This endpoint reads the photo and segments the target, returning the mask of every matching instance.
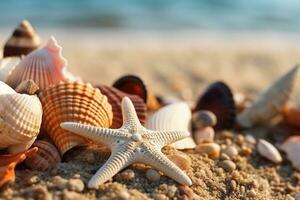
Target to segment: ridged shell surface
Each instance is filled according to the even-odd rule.
[[[21,59],[18,57],[8,57],[0,59],[0,81],[5,81],[6,79],[18,64],[19,63]]]
[[[61,56],[62,49],[57,43],[54,37],[51,37],[48,42],[43,48],[33,51],[20,61],[20,62],[6,79],[6,83],[12,87],[15,88],[23,81],[31,79],[38,85],[41,90],[45,89],[51,85],[56,84],[62,81],[68,80],[71,77],[67,71],[65,67],[67,63],[66,59]]]
[[[139,119],[142,124],[145,122],[147,113],[147,109],[146,105],[143,100],[139,97],[135,95],[131,95],[123,92],[115,88],[108,86],[103,85],[101,86],[96,87],[99,88],[102,93],[103,94],[107,96],[109,102],[112,106],[113,116],[113,120],[111,128],[119,128],[123,125],[123,120],[121,108],[121,104],[122,98],[126,96],[130,98],[134,106],[137,113]]]
[[[177,103],[171,104],[161,108],[157,111],[151,116],[149,118],[146,122],[145,127],[149,129],[155,130],[166,131],[174,130],[181,131],[189,131],[191,127],[191,111],[187,103],[183,102],[179,102]],[[196,145],[192,137],[193,136],[191,136],[184,139],[178,141],[170,145],[178,149],[186,149],[195,148]]]
[[[71,132],[65,130],[60,127],[61,122],[77,122],[106,128],[111,126],[113,117],[112,108],[108,101],[106,96],[101,93],[99,89],[94,88],[90,84],[86,84],[77,82],[67,82],[65,83],[61,83],[48,88],[40,93],[40,97],[43,107],[44,112],[43,123],[43,128],[53,141],[62,155],[70,149],[78,145],[83,144],[88,142],[88,140]]]
[[[33,95],[20,94],[14,93],[16,94],[1,94],[0,97],[0,148],[9,148],[9,152],[13,153],[17,153],[29,148],[34,141],[38,134],[40,129],[42,118],[42,113],[43,113],[41,104],[37,96]]]
[[[16,91],[14,90],[9,86],[5,83],[1,81],[0,82],[0,95],[5,94],[16,94]]]
[[[295,80],[296,75],[298,70],[298,65],[297,65],[276,81],[268,88],[264,91],[258,95],[258,96],[251,106],[238,115],[237,121],[241,126],[246,127],[250,127],[257,124],[262,124],[267,122],[280,113],[283,109],[286,103],[289,99]]]

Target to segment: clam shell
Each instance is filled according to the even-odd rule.
[[[10,74],[16,66],[20,61],[21,59],[18,57],[8,57],[0,59],[0,81],[5,81],[6,79]]]
[[[12,87],[15,88],[22,82],[26,80],[32,79],[39,87],[42,90],[46,88],[51,85],[56,84],[62,81],[68,80],[70,77],[69,72],[67,72],[65,67],[68,62],[62,57],[61,53],[62,49],[57,43],[54,37],[51,37],[48,42],[43,48],[35,50],[25,57],[20,62],[6,79],[6,83]]]
[[[23,20],[19,25],[14,31],[10,38],[9,38],[5,44],[3,53],[3,57],[7,57],[16,56],[26,55],[40,46],[40,38],[31,25],[27,20]]]
[[[33,170],[46,171],[48,171],[56,168],[59,163],[61,162],[61,158],[59,153],[56,147],[52,144],[46,141],[41,140],[37,140],[33,143],[32,147],[38,147],[38,152],[29,158],[28,157],[25,161],[26,165]]]
[[[161,108],[157,111],[151,116],[149,118],[146,122],[145,127],[149,129],[155,130],[166,131],[176,130],[181,131],[189,131],[191,127],[191,111],[187,103],[185,102],[178,102],[180,103],[176,103],[168,105],[162,108]],[[170,145],[178,149],[186,149],[195,148],[196,145],[192,137],[192,136],[185,138],[176,142]]]
[[[252,127],[250,126],[266,123],[270,121],[274,117],[280,113],[289,99],[295,80],[296,75],[298,70],[298,65],[290,70],[285,74],[277,80],[269,87],[267,89],[260,93],[251,106],[238,115],[237,121],[240,125],[244,127]]]
[[[235,104],[233,99],[233,95],[229,87],[223,82],[219,81],[214,83],[209,86],[206,90],[200,97],[194,109],[194,111],[204,110],[208,110],[215,114],[217,118],[217,124],[213,127],[217,130],[228,129],[232,127],[235,121],[236,112],[235,108]]]
[[[299,155],[300,149],[300,136],[298,135],[296,136],[292,136],[287,139],[281,146],[281,149],[285,152],[286,152],[288,159],[291,161],[294,168],[300,171],[300,153]]]
[[[141,98],[135,95],[133,95],[127,94],[115,88],[108,86],[103,85],[101,86],[96,87],[100,89],[101,93],[107,96],[109,102],[112,106],[113,116],[113,120],[111,128],[119,128],[123,125],[123,120],[121,108],[121,104],[122,98],[126,96],[130,98],[133,103],[139,119],[142,124],[145,122],[147,113],[147,109],[146,105]]]
[[[88,140],[71,132],[65,130],[60,127],[60,124],[67,121],[93,125],[100,127],[111,127],[113,117],[112,108],[108,101],[106,96],[101,93],[99,89],[94,88],[90,84],[86,84],[77,82],[65,82],[50,87],[40,93],[40,97],[44,111],[43,122],[43,128],[53,141],[62,155],[67,151],[76,146],[87,143]]]
[[[279,163],[282,162],[282,158],[278,150],[270,143],[265,140],[261,139],[260,139],[257,144],[257,150],[260,155],[271,161],[275,163]]]
[[[42,118],[42,113],[43,113],[41,104],[37,96],[33,95],[20,94],[14,93],[16,94],[0,94],[0,134],[1,132],[0,148],[8,148],[10,153],[17,153],[25,150],[29,148],[36,138],[39,132],[41,124]]]

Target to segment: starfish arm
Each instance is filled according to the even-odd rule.
[[[141,127],[141,125],[137,115],[133,104],[130,99],[131,98],[125,97],[122,100],[122,109],[123,123],[123,127],[138,129],[136,128]]]
[[[179,140],[187,137],[190,136],[190,132],[188,131],[155,131],[147,130],[145,135],[143,136],[146,138],[154,141],[158,146],[162,147],[175,142]]]
[[[117,151],[113,152],[109,158],[106,162],[96,173],[90,180],[88,184],[89,189],[90,188],[98,188],[100,184],[104,183],[107,181],[120,171],[129,165],[133,162],[134,157],[133,151],[129,150],[125,147],[122,149],[117,149]]]
[[[143,162],[146,164],[150,165],[155,168],[163,172],[163,173],[176,181],[181,184],[189,186],[193,184],[190,178],[175,164],[166,157],[160,150],[147,147],[144,151],[144,155],[140,157],[138,161]]]
[[[115,141],[124,139],[130,137],[129,134],[126,133],[119,129],[112,129],[102,128],[94,126],[83,124],[72,122],[63,122],[62,124],[61,122],[61,127],[66,130],[73,132],[79,135],[95,141],[98,142],[102,142],[108,145],[112,145]]]

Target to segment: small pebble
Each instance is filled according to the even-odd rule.
[[[194,133],[194,137],[196,144],[200,144],[204,142],[213,142],[215,134],[215,132],[213,128],[211,127],[206,127],[202,128],[198,128]]]
[[[240,153],[239,151],[240,155],[248,157],[249,156],[252,154],[252,149],[248,147],[244,146],[243,146],[240,151]]]
[[[156,193],[152,193],[151,195],[154,200],[168,200],[169,198],[163,194]]]
[[[161,176],[158,171],[157,171],[153,169],[149,169],[146,171],[146,175],[147,179],[153,182],[157,182],[159,181]]]
[[[247,134],[245,137],[245,140],[247,143],[255,145],[256,143],[256,139],[251,135]]]
[[[211,126],[215,126],[217,122],[217,118],[216,118],[215,114],[210,111],[206,110],[201,110],[194,113],[192,118],[193,124],[195,128],[202,128]]]
[[[256,191],[253,189],[251,189],[248,194],[248,196],[253,198],[254,197],[256,196]]]
[[[230,158],[227,154],[223,153],[222,152],[219,159],[222,160],[230,160]]]
[[[67,189],[68,187],[68,180],[65,179],[59,176],[54,176],[52,179],[52,181],[54,185],[54,187],[61,189],[59,190]]]
[[[191,168],[191,165],[192,163],[191,159],[188,155],[184,153],[179,151],[175,151],[175,152],[169,155],[166,156],[180,168],[183,170],[187,170]]]
[[[299,193],[295,195],[295,200],[300,200],[300,193]]]
[[[240,145],[244,143],[245,139],[243,135],[240,134],[236,136],[236,142]]]
[[[131,169],[127,169],[118,174],[117,175],[116,177],[118,181],[132,181],[135,177],[135,172]]]
[[[226,172],[231,172],[236,169],[236,167],[235,163],[229,160],[227,160],[219,162],[219,166],[223,168]]]
[[[195,151],[201,154],[206,154],[211,158],[215,158],[219,157],[220,153],[220,149],[221,149],[219,145],[215,143],[202,143],[204,144],[200,144],[196,147]]]
[[[76,192],[82,192],[84,189],[84,182],[83,184],[82,180],[78,179],[70,179],[69,182],[69,189]]]
[[[257,146],[257,150],[260,155],[271,161],[275,163],[280,163],[282,160],[282,158],[278,150],[270,143],[265,140],[261,139],[258,142]]]
[[[123,190],[119,191],[118,191],[117,195],[117,199],[124,200],[130,199],[130,194],[127,192],[129,191]]]
[[[234,146],[229,146],[222,151],[222,152],[227,155],[231,158],[237,156],[238,155],[238,151],[236,147]]]

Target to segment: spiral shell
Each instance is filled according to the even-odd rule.
[[[87,139],[65,130],[60,127],[60,124],[67,121],[93,125],[100,127],[111,127],[113,117],[112,108],[108,101],[106,96],[104,95],[97,89],[88,84],[76,82],[65,82],[50,87],[40,93],[40,97],[44,111],[43,124],[43,128],[53,141],[62,155],[67,151],[76,146],[89,142]]]
[[[128,96],[131,100],[132,101],[136,111],[139,119],[142,124],[145,122],[147,113],[146,114],[147,109],[146,105],[141,98],[135,95],[133,95],[127,94],[119,90],[109,86],[101,85],[103,86],[99,86],[96,88],[99,88],[102,93],[103,94],[107,96],[109,102],[112,106],[113,116],[113,120],[111,128],[119,128],[123,125],[123,120],[121,108],[121,102],[123,97]]]
[[[51,85],[59,83],[61,81],[69,80],[71,78],[73,80],[74,77],[72,77],[65,67],[67,63],[66,59],[61,56],[62,49],[57,43],[54,37],[51,37],[45,47],[36,50],[32,52],[20,61],[20,62],[6,79],[6,83],[12,87],[15,88],[22,82],[26,80],[32,79],[39,87],[42,90],[46,88]]]
[[[61,158],[59,153],[56,147],[50,143],[46,141],[41,140],[37,140],[33,143],[32,147],[38,147],[39,151],[29,158],[25,160],[26,165],[32,169],[35,170],[44,171],[48,171],[56,168],[59,163],[61,162]]]
[[[10,153],[17,153],[29,148],[36,138],[39,132],[41,124],[42,118],[42,112],[43,114],[41,103],[36,95],[30,95],[14,93],[11,91],[12,93],[0,94],[0,133],[1,137],[0,144],[0,148],[8,148]]]
[[[23,20],[19,25],[14,31],[12,35],[7,41],[5,44],[3,53],[3,57],[7,57],[16,56],[26,55],[39,47],[41,42],[39,37],[31,25],[27,20]]]

